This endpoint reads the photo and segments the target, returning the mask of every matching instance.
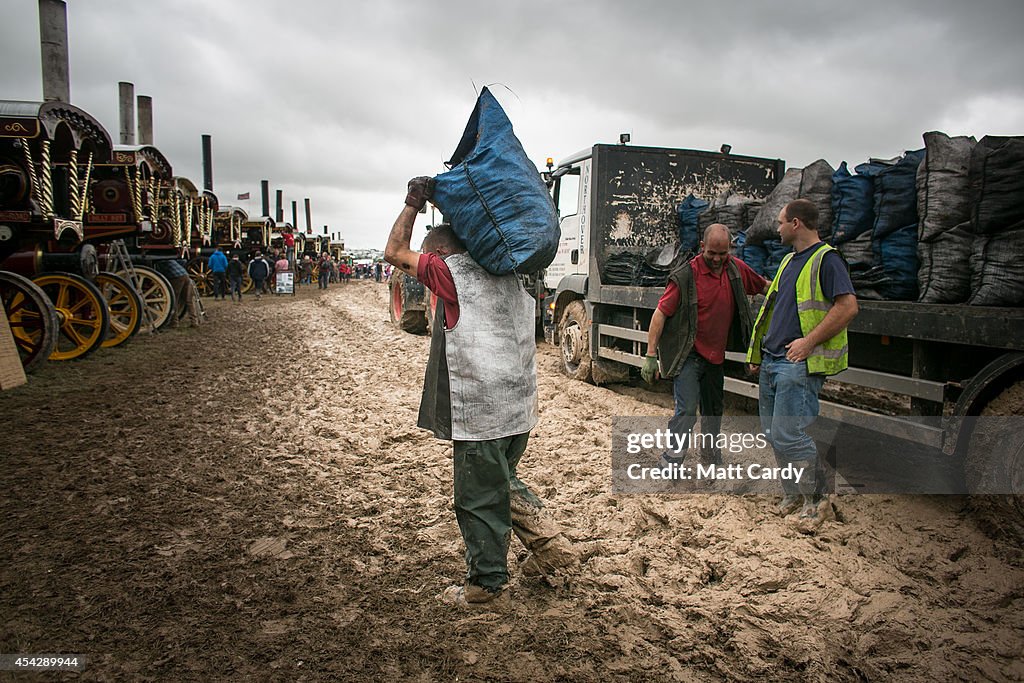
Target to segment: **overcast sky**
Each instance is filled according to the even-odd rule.
[[[223,204],[233,204],[238,193],[251,193],[250,216],[260,213],[260,179],[269,179],[272,190],[283,189],[288,221],[291,199],[299,202],[299,226],[304,226],[302,198],[311,198],[313,227],[343,232],[348,248],[383,247],[411,176],[440,173],[456,145],[475,101],[475,86],[501,83],[491,89],[505,108],[529,156],[541,167],[548,156],[560,158],[599,142],[616,142],[620,132],[631,132],[633,144],[717,150],[722,143],[731,143],[734,153],[783,158],[789,167],[801,167],[819,158],[852,164],[922,146],[921,133],[938,129],[953,135],[1024,134],[1024,4],[1021,0],[845,2],[619,1],[471,2],[288,0],[69,0],[71,103],[93,114],[118,141],[117,81],[134,82],[136,94],[153,96],[155,142],[179,174],[202,186],[201,134],[213,135],[214,190]],[[37,0],[6,0],[0,32],[0,99],[41,100]],[[416,241],[430,217],[419,219]]]

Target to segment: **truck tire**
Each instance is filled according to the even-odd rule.
[[[968,490],[972,495],[971,506],[979,515],[983,528],[995,537],[1007,537],[1019,543],[1024,542],[1024,431],[1019,428],[1024,415],[1024,381],[1018,381],[987,404],[971,436],[964,466]]]
[[[431,336],[433,332],[433,322],[436,311],[436,305],[437,299],[435,294],[431,291],[427,289],[426,296],[426,305],[424,310],[425,324],[425,332],[427,336]]]
[[[392,278],[390,286],[389,309],[390,319],[393,325],[403,331],[414,334],[423,334],[426,330],[426,318],[423,311],[418,309],[407,309],[406,304],[405,282],[407,275],[400,274]]]
[[[565,308],[560,319],[559,326],[560,347],[562,354],[564,373],[571,378],[586,382],[592,382],[592,361],[590,353],[590,342],[589,338],[590,322],[583,301],[577,300],[569,303]]]

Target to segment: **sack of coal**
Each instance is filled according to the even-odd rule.
[[[699,215],[709,207],[708,202],[689,194],[676,208],[679,231],[680,250],[695,253],[698,249],[702,236],[699,230]]]
[[[802,169],[794,168],[787,170],[783,178],[765,200],[764,204],[746,233],[748,243],[757,244],[777,238],[777,218],[781,209],[791,201],[800,198],[809,199],[819,210],[819,236],[825,240],[831,235],[832,215],[831,197],[833,168],[822,158]]]
[[[965,136],[951,137],[941,132],[931,131],[923,134],[926,154],[917,171],[917,207],[920,218],[919,231],[919,241],[926,242],[936,240],[946,233],[955,229],[970,219],[971,209],[969,189],[969,170],[972,152],[976,144],[975,138]]]
[[[880,240],[911,225],[915,226],[915,231],[919,220],[917,206],[917,178],[918,168],[925,156],[925,149],[906,151],[902,156],[887,160],[872,160],[855,168],[858,174],[873,173],[874,193],[872,239]],[[897,240],[903,249],[908,243],[905,236]],[[916,246],[914,259],[916,262]]]
[[[918,300],[923,303],[961,303],[967,301],[971,292],[971,265],[972,247],[975,236],[969,231],[969,222],[965,221],[961,224],[943,232],[931,241],[919,240],[917,249],[919,262],[918,279],[920,295]]]
[[[1024,136],[1009,137],[984,136],[972,150],[969,172],[969,187],[971,207],[971,227],[974,234],[989,235],[1004,232],[1024,221],[1024,201],[1020,201],[1024,193]]]
[[[874,222],[874,189],[872,173],[863,173],[851,174],[844,160],[833,174],[833,182],[831,194],[832,222],[832,233],[828,243],[835,245],[846,243],[871,230]]]
[[[531,273],[547,267],[556,255],[560,236],[555,207],[537,168],[528,158],[505,112],[486,86],[481,91],[460,142],[447,165],[449,170],[437,176],[432,201],[441,211],[474,260],[492,274]]]

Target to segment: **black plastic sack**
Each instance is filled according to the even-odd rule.
[[[819,211],[819,237],[827,240],[831,232],[831,197],[832,175],[834,171],[827,161],[820,159],[802,169],[794,168],[787,170],[783,178],[767,198],[747,232],[747,243],[756,244],[777,238],[777,218],[781,209],[791,201],[800,198],[806,198],[815,204]]]
[[[433,202],[442,212],[475,261],[494,275],[535,272],[548,266],[556,254],[560,236],[555,207],[535,165],[529,160],[504,111],[486,87],[481,92],[461,140],[448,165],[450,170],[437,176]]]
[[[923,303],[961,303],[966,302],[970,294],[971,271],[969,265],[971,258],[974,235],[968,231],[969,224],[965,222],[960,225],[941,233],[935,239],[928,241],[919,241],[918,246],[919,272],[918,270],[919,301]]]
[[[1008,229],[1024,220],[1024,159],[1024,137],[1008,137],[986,136],[974,147],[970,163],[969,178],[972,207],[971,223],[972,231],[978,234],[994,234]]]
[[[839,244],[837,248],[848,264],[852,272],[859,271],[866,271],[876,265],[873,251],[870,231],[866,231],[853,239]]]
[[[973,245],[973,254],[971,260],[972,272],[971,276],[973,293],[968,303],[972,305],[991,306],[1024,306],[1024,219],[1016,225],[997,234],[976,236]]]
[[[728,189],[713,200],[707,210],[700,214],[698,224],[699,233],[702,239],[706,228],[715,223],[724,225],[729,229],[730,239],[734,240],[741,231],[745,231],[747,226],[744,221],[747,204],[757,201]]]
[[[943,133],[934,131],[923,134],[926,155],[917,172],[917,201],[920,217],[919,240],[925,242],[938,239],[941,235],[970,220],[969,171],[971,155],[976,143],[973,137],[960,136],[952,138]]]

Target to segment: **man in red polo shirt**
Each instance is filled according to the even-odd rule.
[[[670,431],[684,436],[694,427],[699,405],[703,433],[714,434],[717,443],[724,403],[724,378],[723,365],[726,350],[744,350],[749,340],[753,326],[753,315],[746,296],[766,293],[770,284],[742,261],[730,255],[730,232],[723,224],[714,224],[706,228],[699,255],[675,269],[652,317],[648,335],[648,351],[641,373],[645,381],[652,383],[660,371],[661,376],[673,379],[675,413],[669,424]],[[667,452],[661,456],[661,466],[682,465],[686,450],[677,455]],[[708,461],[721,465],[719,448],[705,449]]]
[[[451,587],[442,594],[443,600],[466,606],[490,603],[502,597],[509,581],[507,558],[512,532],[532,554],[520,567],[525,573],[550,574],[572,569],[579,563],[574,549],[536,495],[519,479],[516,471],[538,419],[534,325],[534,303],[515,274],[496,276],[486,271],[474,260],[449,224],[442,224],[430,230],[419,253],[409,247],[415,219],[433,192],[434,179],[420,177],[409,181],[406,204],[393,226],[385,251],[385,260],[418,279],[436,295],[437,303],[417,425],[433,432],[436,438],[453,441],[454,510],[466,547],[467,574],[463,585]]]

